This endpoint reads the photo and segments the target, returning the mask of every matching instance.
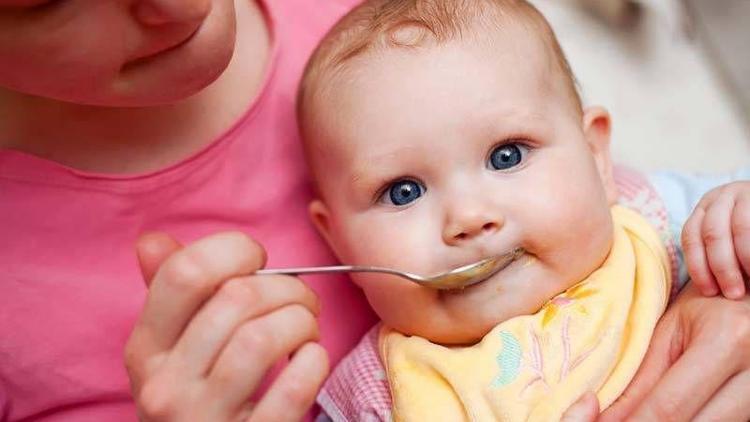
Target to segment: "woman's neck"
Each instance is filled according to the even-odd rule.
[[[237,22],[237,36],[234,56],[224,73],[214,82],[196,95],[173,105],[142,108],[111,108],[79,105],[30,96],[0,89],[0,147],[18,150],[85,171],[116,174],[144,173],[157,170],[185,158],[206,146],[242,116],[257,95],[263,81],[270,52],[270,34],[260,6],[255,1],[237,0],[236,4]]]

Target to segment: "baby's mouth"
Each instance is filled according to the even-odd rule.
[[[517,247],[509,252],[491,257],[482,260],[456,269],[451,272],[455,279],[445,290],[454,291],[460,291],[475,285],[480,284],[498,274],[525,255],[526,251],[522,247]]]

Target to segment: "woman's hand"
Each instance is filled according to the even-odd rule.
[[[561,422],[596,422],[599,416],[599,404],[594,393],[589,392],[584,395],[565,412],[561,419]]]
[[[320,385],[329,371],[326,351],[318,343],[318,299],[312,291],[298,279],[284,276],[248,276],[265,265],[265,253],[259,245],[241,233],[223,233],[201,239],[184,248],[165,234],[150,234],[139,239],[138,251],[142,272],[150,287],[146,303],[126,346],[125,360],[140,417],[145,420],[284,420],[293,421],[301,419],[312,404]],[[248,401],[267,372],[280,358],[294,355],[265,394],[255,404]]]
[[[598,417],[594,416],[596,403],[583,399],[573,405],[566,415],[566,422],[608,422],[625,420],[644,421],[750,421],[750,298],[734,301],[719,297],[703,297],[693,285],[688,285],[673,305],[669,307],[657,326],[646,356],[633,380],[619,400]]]

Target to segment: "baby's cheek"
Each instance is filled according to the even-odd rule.
[[[348,252],[354,263],[380,266],[419,273],[430,272],[431,253],[433,254],[439,245],[432,245],[426,232],[426,224],[393,224],[377,222],[358,225],[351,230],[347,242]]]
[[[402,242],[390,242],[391,234],[387,229],[372,224],[351,227],[345,234],[346,238],[342,251],[343,263],[352,265],[372,266],[399,269],[403,269],[399,258],[405,253]],[[365,273],[356,273],[351,275],[352,279],[361,287],[366,289],[370,285],[378,286],[383,284],[377,281],[383,277],[379,274]]]
[[[571,232],[571,236],[565,240],[566,246],[564,251],[566,264],[572,276],[579,278],[587,276],[590,272],[599,267],[610,251],[613,234],[611,218],[608,209],[601,213],[592,212]]]
[[[605,258],[611,245],[612,229],[610,213],[608,207],[596,206],[587,207],[578,204],[560,207],[556,210],[550,210],[548,216],[556,217],[537,221],[539,230],[534,237],[533,251],[543,263],[549,266],[561,280],[566,280],[584,277]]]
[[[356,284],[362,288],[370,304],[381,319],[387,324],[400,331],[408,333],[424,333],[424,327],[429,326],[435,314],[436,306],[434,291],[402,279],[398,277],[378,274],[357,274],[354,278]]]

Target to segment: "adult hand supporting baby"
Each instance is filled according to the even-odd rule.
[[[560,422],[593,422],[597,420],[599,413],[599,405],[595,394],[590,392],[584,395],[565,412]]]
[[[696,420],[745,421],[750,420],[750,333],[750,297],[735,301],[719,297],[703,297],[694,285],[689,284],[667,311],[658,324],[648,352],[635,377],[623,395],[598,418],[590,416],[592,404],[582,399],[573,405],[566,416],[570,422],[598,421],[607,422],[626,420],[649,421],[683,421]]]
[[[316,295],[299,279],[283,276],[247,276],[265,264],[265,251],[256,243],[241,233],[223,233],[204,238],[184,248],[165,234],[150,234],[139,239],[138,252],[142,272],[149,286],[146,303],[126,346],[125,360],[140,417],[145,420],[300,420],[308,410],[328,370],[327,353],[317,342],[319,305]],[[293,358],[266,393],[255,404],[248,401],[268,370],[280,359],[293,353]]]

